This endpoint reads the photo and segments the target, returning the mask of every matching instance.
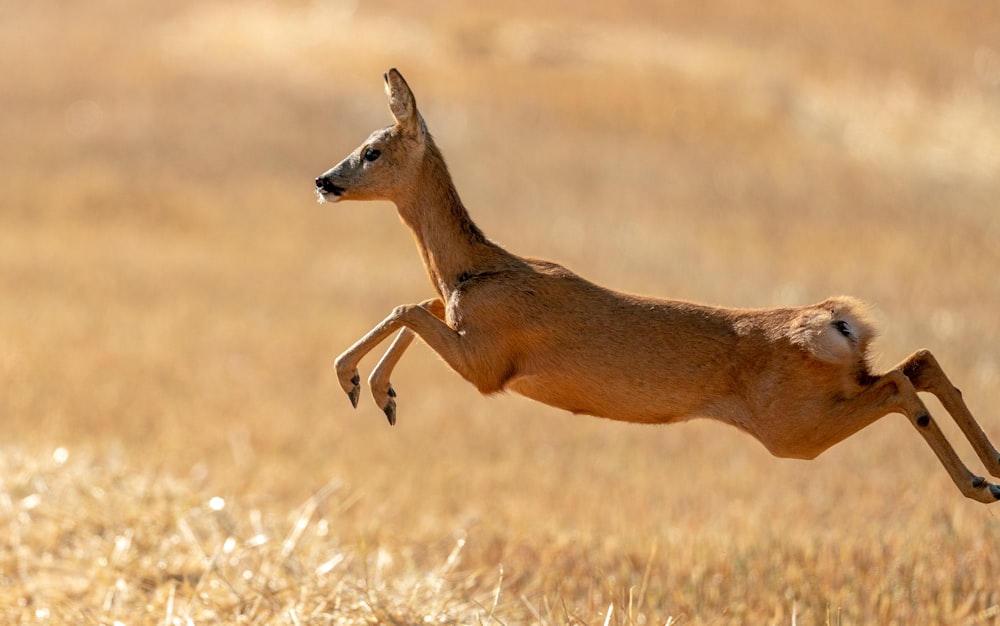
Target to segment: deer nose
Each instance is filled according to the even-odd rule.
[[[331,193],[339,196],[344,192],[344,188],[334,184],[325,176],[315,178],[315,184],[317,189],[326,193]]]

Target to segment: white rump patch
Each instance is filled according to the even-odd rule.
[[[802,310],[796,318],[792,320],[789,330],[790,340],[822,361],[833,363],[851,364],[865,358],[868,344],[875,335],[875,329],[867,314],[867,305],[856,299],[848,297],[835,297]]]

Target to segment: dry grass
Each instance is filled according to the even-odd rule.
[[[764,306],[852,292],[878,305],[885,367],[921,346],[934,350],[995,442],[1000,440],[1000,280],[1000,11],[990,2],[696,4],[637,0],[605,6],[515,1],[490,9],[440,2],[412,3],[57,3],[45,0],[0,9],[4,112],[0,132],[4,208],[0,215],[0,620],[8,622],[162,624],[258,623],[829,624],[1000,623],[1000,511],[964,500],[903,418],[890,417],[810,463],[777,460],[745,436],[711,423],[646,428],[566,415],[513,396],[483,399],[419,346],[411,350],[395,375],[401,422],[391,430],[368,398],[352,413],[332,374],[332,358],[398,303],[424,299],[429,291],[410,239],[388,205],[315,205],[310,181],[387,118],[380,73],[394,64],[405,72],[480,227],[515,251],[552,258],[615,288],[731,305]],[[953,441],[956,430],[932,403]]]

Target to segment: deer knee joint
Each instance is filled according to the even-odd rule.
[[[394,308],[389,316],[393,319],[399,319],[405,316],[410,308],[410,305],[404,305],[399,305]]]

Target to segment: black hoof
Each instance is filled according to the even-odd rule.
[[[1000,485],[990,485],[989,490],[991,494],[996,500],[1000,500]]]
[[[351,402],[352,406],[356,409],[358,405],[360,394],[360,378],[358,374],[355,374],[351,380],[353,387],[347,394]]]
[[[390,398],[389,402],[383,409],[386,416],[391,427],[396,424],[396,405],[395,400]]]

